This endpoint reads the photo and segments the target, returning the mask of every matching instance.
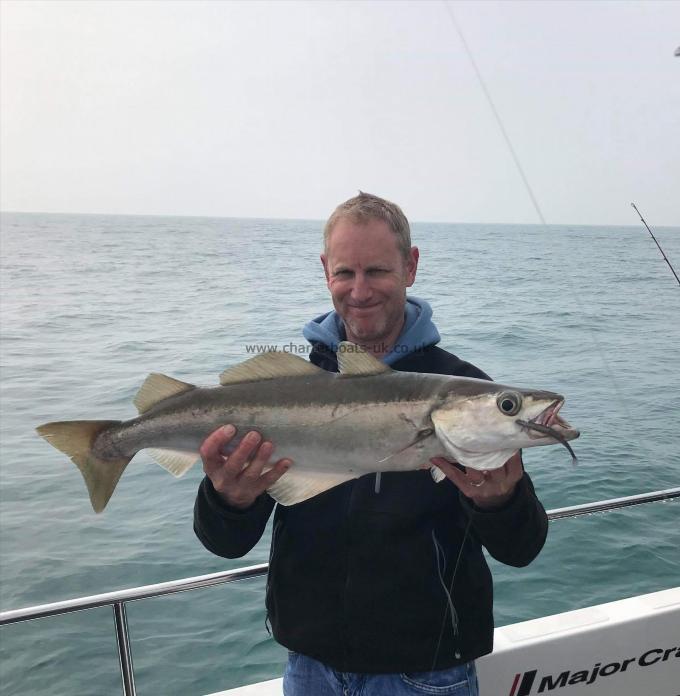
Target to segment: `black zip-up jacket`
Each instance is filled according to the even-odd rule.
[[[489,653],[493,648],[492,580],[481,546],[500,562],[517,567],[529,564],[543,547],[547,532],[547,517],[526,472],[517,486],[513,498],[501,509],[481,512],[448,479],[435,484],[428,470],[382,474],[380,492],[376,495],[374,474],[352,480],[294,506],[276,506],[266,596],[267,610],[276,640],[289,649],[313,657],[340,671],[367,673],[416,672],[447,668]],[[214,553],[231,559],[247,554],[261,538],[275,501],[264,493],[247,511],[233,510],[221,500],[206,477],[201,484],[195,504],[194,530],[205,547]],[[490,379],[476,367],[435,346],[429,346],[392,364],[395,370],[454,375]],[[334,353],[318,344],[310,356],[313,363],[329,371],[338,371]],[[458,564],[451,599],[458,617],[455,631],[446,591]]]

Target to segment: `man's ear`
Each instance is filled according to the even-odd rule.
[[[329,281],[330,275],[329,277],[328,261],[327,257],[325,254],[321,254],[320,259],[324,269],[324,273],[326,278],[327,284]]]
[[[419,258],[419,250],[417,246],[412,246],[409,252],[409,256],[406,263],[407,277],[407,287],[411,287],[415,282]]]

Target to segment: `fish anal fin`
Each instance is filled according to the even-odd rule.
[[[145,450],[153,460],[176,477],[181,477],[196,463],[200,456],[197,452],[193,452],[155,448],[150,448]]]
[[[376,358],[362,347],[347,341],[342,341],[338,347],[337,356],[339,371],[342,375],[366,376],[379,374],[392,371],[390,367],[386,365]]]
[[[297,472],[291,469],[278,479],[276,483],[267,490],[268,494],[279,503],[286,506],[302,502],[350,480],[358,478],[358,474],[347,473],[343,474],[336,474],[302,471]]]
[[[140,414],[145,413],[158,403],[168,398],[195,388],[195,386],[159,373],[151,373],[140,388],[133,401]]]
[[[314,375],[325,372],[303,358],[289,353],[272,351],[261,354],[225,370],[220,376],[220,384],[224,386],[230,384],[266,380],[293,376]]]

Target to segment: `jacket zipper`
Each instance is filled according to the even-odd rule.
[[[356,486],[356,481],[353,481],[345,509],[344,529],[345,549],[345,577],[342,600],[342,643],[343,660],[347,665],[349,661],[350,629],[348,615],[348,597],[350,585],[350,567],[351,545],[351,512]]]

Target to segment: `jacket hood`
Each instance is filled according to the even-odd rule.
[[[389,353],[382,357],[382,361],[386,364],[390,365],[398,360],[427,346],[434,345],[440,341],[440,335],[432,319],[432,309],[427,301],[411,296],[407,296],[405,308],[405,322],[402,332]],[[344,324],[337,312],[334,310],[317,317],[306,324],[303,329],[303,336],[313,345],[321,344],[336,353],[339,342],[346,340],[346,334]]]

